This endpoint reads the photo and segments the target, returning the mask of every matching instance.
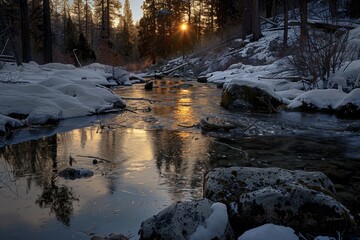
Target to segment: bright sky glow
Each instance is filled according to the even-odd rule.
[[[142,11],[141,7],[143,3],[143,0],[130,0],[130,4],[132,11],[134,23],[138,21],[139,21],[142,16]],[[124,0],[120,0],[120,1],[124,7]]]

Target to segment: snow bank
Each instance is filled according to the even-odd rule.
[[[276,93],[278,94],[284,98],[289,100],[293,100],[294,99],[300,95],[304,93],[304,91],[297,89],[289,89],[291,90],[279,91]]]
[[[0,124],[2,123],[0,131],[5,131],[5,124],[8,123],[15,127],[21,126],[21,124],[43,124],[56,122],[63,119],[102,113],[107,111],[116,107],[125,107],[125,103],[120,97],[101,85],[109,84],[103,72],[89,69],[79,69],[72,66],[58,63],[53,63],[40,66],[32,62],[20,67],[15,66],[11,64],[7,64],[0,71]],[[22,123],[4,115],[17,117],[24,122]]]
[[[346,95],[345,93],[340,90],[336,89],[316,89],[318,90],[314,90],[306,92],[300,95],[293,100],[287,107],[290,109],[294,109],[300,107],[298,106],[302,106],[316,109],[329,110],[335,109],[338,104]]]
[[[355,88],[359,88],[360,86],[360,60],[357,60],[347,64],[333,75],[329,78],[328,85],[329,88],[336,88],[341,87],[344,91],[349,92],[353,89]]]

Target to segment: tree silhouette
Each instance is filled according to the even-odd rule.
[[[53,177],[50,184],[44,185],[43,192],[38,198],[35,203],[39,205],[40,208],[50,208],[51,213],[55,213],[57,220],[61,222],[66,226],[70,226],[70,220],[73,213],[73,201],[79,201],[79,199],[75,197],[71,189],[66,186],[58,186],[55,181],[55,178]]]

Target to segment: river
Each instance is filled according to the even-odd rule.
[[[202,176],[212,168],[222,166],[275,167],[325,172],[335,185],[340,201],[351,210],[355,217],[359,219],[360,207],[360,121],[342,120],[328,114],[310,114],[294,112],[283,112],[276,114],[253,114],[227,110],[219,107],[221,90],[212,85],[202,84],[192,81],[188,82],[177,79],[154,80],[155,88],[151,91],[145,91],[143,84],[113,90],[122,97],[152,99],[157,101],[127,100],[128,110],[120,113],[65,120],[55,127],[36,127],[19,131],[10,139],[0,139],[0,193],[0,239],[88,239],[93,235],[107,235],[111,233],[120,233],[138,240],[137,233],[142,221],[175,202],[202,198]],[[239,127],[230,131],[202,131],[198,124],[203,119],[215,117],[225,119]],[[90,169],[95,173],[93,177],[73,180],[61,178],[58,173],[69,166]],[[69,161],[70,155],[75,161]]]

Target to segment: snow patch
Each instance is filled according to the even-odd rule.
[[[261,240],[278,239],[295,240],[299,240],[298,236],[297,236],[292,228],[288,227],[280,226],[272,224],[266,224],[261,226],[247,231],[238,238],[238,240]]]
[[[226,227],[228,223],[228,218],[226,205],[222,203],[217,202],[212,205],[211,208],[213,212],[205,221],[206,226],[200,225],[198,226],[195,232],[191,235],[189,239],[191,240],[195,240],[210,239],[219,238],[224,235]]]

